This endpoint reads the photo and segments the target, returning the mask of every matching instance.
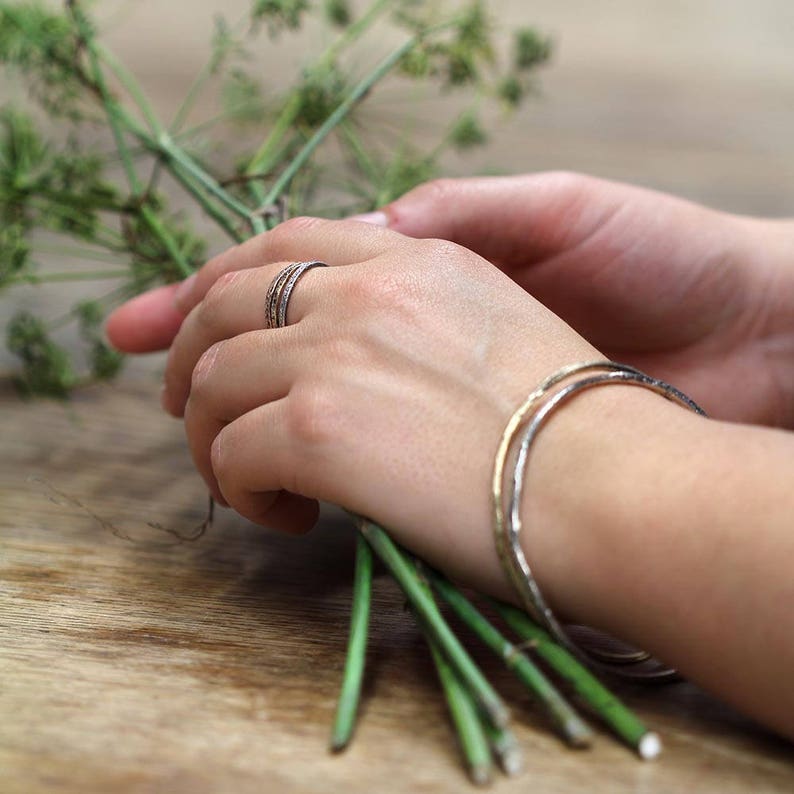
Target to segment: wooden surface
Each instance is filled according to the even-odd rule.
[[[350,529],[332,512],[312,536],[301,540],[272,535],[222,511],[214,527],[197,541],[180,540],[166,530],[188,534],[203,518],[205,494],[189,463],[179,425],[163,416],[156,405],[158,360],[131,366],[117,387],[85,390],[69,405],[19,402],[6,379],[0,380],[0,793],[5,794],[120,792],[437,792],[467,790],[454,740],[424,647],[388,578],[378,579],[363,721],[352,750],[333,758],[325,750],[343,660],[352,569]],[[559,39],[556,61],[543,78],[543,93],[496,140],[492,151],[456,164],[459,171],[571,168],[666,189],[736,211],[794,215],[794,6],[785,0],[617,1],[595,4],[541,0],[493,0],[506,26],[539,21]],[[481,656],[487,671],[512,700],[528,770],[515,781],[498,780],[498,791],[711,792],[789,792],[794,790],[792,747],[776,740],[691,686],[621,692],[664,737],[667,751],[658,763],[642,763],[603,733],[591,752],[569,752],[551,735],[538,712],[494,662]],[[100,4],[115,47],[142,75],[163,109],[170,108],[199,64],[214,4],[177,0],[167,5],[147,2]],[[60,309],[57,297],[30,289],[14,292],[13,304]],[[265,55],[268,75],[294,65],[304,55],[277,49]],[[222,4],[232,15],[243,0]],[[372,100],[388,109],[390,94]],[[0,316],[14,308],[6,299]]]
[[[205,495],[186,458],[179,424],[161,415],[152,382],[142,377],[137,385],[86,390],[68,407],[46,402],[23,405],[6,385],[0,394],[3,456],[0,488],[0,789],[5,794],[118,792],[440,792],[465,790],[466,784],[442,700],[421,641],[391,582],[383,575],[377,581],[365,704],[359,732],[350,753],[329,757],[326,747],[343,657],[352,570],[350,530],[342,517],[331,513],[310,538],[297,539],[271,534],[225,512],[199,541],[180,541],[166,530],[189,535],[202,518]],[[516,780],[498,780],[498,791],[719,792],[790,792],[794,787],[791,747],[758,731],[745,720],[689,685],[620,691],[664,737],[666,752],[657,763],[643,763],[602,732],[590,751],[569,751],[550,733],[542,717],[494,660],[478,653],[488,673],[514,703],[516,728],[526,755],[527,771]]]

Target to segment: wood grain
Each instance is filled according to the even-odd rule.
[[[342,517],[330,510],[310,538],[276,536],[222,511],[213,528],[197,541],[181,541],[167,530],[189,535],[203,517],[205,494],[188,460],[179,424],[163,416],[156,405],[158,360],[130,366],[119,387],[83,391],[67,407],[52,402],[21,403],[5,380],[0,380],[0,793],[5,794],[328,792],[458,792],[467,786],[432,667],[399,595],[386,577],[377,580],[363,719],[351,751],[338,758],[326,750],[344,652],[352,573],[352,533]],[[676,2],[617,0],[596,5],[546,0],[492,0],[505,27],[538,22],[558,38],[556,60],[542,79],[542,94],[496,137],[491,151],[451,164],[461,173],[569,168],[658,187],[736,211],[790,215],[794,206],[793,6],[781,0]],[[499,780],[498,791],[658,793],[689,791],[734,794],[794,791],[792,748],[691,686],[620,691],[664,737],[667,751],[658,763],[643,764],[604,733],[590,752],[569,752],[549,731],[541,715],[494,661],[477,652],[489,675],[512,701],[528,770],[515,781]],[[223,4],[176,0],[167,6],[147,0],[134,4],[104,2],[99,10],[112,47],[140,74],[160,109],[169,112],[200,64],[214,8],[237,14],[248,0],[229,0]],[[262,73],[287,79],[303,55],[278,44],[263,54]],[[15,292],[15,302],[57,314],[72,296],[63,289],[55,301],[30,289]],[[373,113],[393,112],[394,94],[373,95]],[[433,130],[435,108],[428,108],[427,129]],[[8,300],[0,308],[0,320],[14,308]],[[2,350],[0,366],[12,364]]]
[[[0,788],[5,794],[119,792],[459,792],[466,781],[427,653],[392,583],[384,575],[377,580],[363,720],[351,751],[335,758],[326,749],[344,652],[352,573],[352,533],[342,516],[330,510],[309,538],[290,538],[262,530],[224,511],[201,539],[180,541],[165,529],[188,535],[203,518],[205,494],[188,460],[178,423],[161,415],[149,377],[138,376],[122,387],[85,390],[68,407],[52,402],[21,403],[6,383],[0,392],[3,456],[0,471]],[[495,661],[476,651],[487,672],[513,702],[518,734],[526,752],[527,770],[520,779],[499,781],[500,791],[568,792],[575,787],[613,792],[787,792],[794,788],[791,747],[769,736],[690,685],[650,690],[625,688],[620,691],[664,737],[667,751],[658,763],[643,763],[603,733],[591,751],[569,751],[555,738],[536,709]]]

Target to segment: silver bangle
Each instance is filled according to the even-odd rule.
[[[691,399],[667,383],[650,377],[631,367],[613,362],[602,361],[584,363],[565,368],[546,380],[518,409],[505,429],[494,469],[494,527],[500,559],[527,612],[561,644],[589,665],[628,678],[639,680],[662,681],[677,677],[677,672],[656,662],[647,652],[631,649],[617,651],[592,648],[586,649],[573,641],[556,618],[543,597],[520,545],[520,536],[523,528],[520,510],[529,451],[532,443],[555,409],[583,391],[600,385],[623,384],[637,385],[653,391],[703,416],[705,412]],[[506,492],[503,496],[504,471],[509,450],[513,445],[523,425],[512,474]],[[552,397],[547,396],[552,387],[569,377],[585,370],[610,370],[582,378],[559,389]]]

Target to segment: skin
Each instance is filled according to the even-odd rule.
[[[792,489],[794,462],[794,407],[794,233],[788,223],[738,218],[655,193],[567,173],[501,179],[446,181],[419,187],[365,222],[295,219],[211,260],[190,283],[156,290],[125,305],[109,320],[108,335],[119,348],[139,352],[170,347],[162,405],[184,421],[193,459],[215,497],[257,523],[292,531],[307,531],[317,519],[316,499],[334,502],[387,525],[401,543],[466,583],[503,597],[510,595],[496,558],[489,526],[489,478],[497,440],[511,412],[543,377],[571,362],[609,357],[632,363],[688,392],[721,421],[702,419],[641,389],[616,385],[579,396],[553,418],[534,446],[524,503],[525,549],[545,596],[560,615],[610,631],[655,653],[692,678],[783,734],[794,738],[794,694],[786,682],[794,660]],[[292,295],[286,329],[263,330],[263,297],[276,274],[290,261],[320,259],[332,266],[307,272]]]

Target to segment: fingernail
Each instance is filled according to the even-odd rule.
[[[388,217],[385,213],[378,211],[352,216],[347,219],[350,220],[366,223],[373,225],[384,227],[388,226],[389,221]]]
[[[177,309],[181,309],[187,302],[193,289],[197,274],[194,273],[184,280],[177,289],[174,294],[174,304]]]

